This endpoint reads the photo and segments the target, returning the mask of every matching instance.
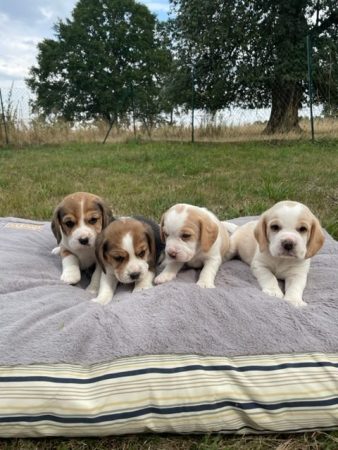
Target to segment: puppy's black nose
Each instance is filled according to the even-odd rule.
[[[132,280],[137,280],[140,276],[140,272],[131,272],[133,273],[129,273],[131,274],[129,275]]]
[[[294,245],[294,243],[293,242],[289,240],[284,240],[286,241],[282,241],[282,246],[285,250],[290,251],[293,249]]]
[[[79,238],[79,240],[80,244],[85,245],[87,245],[89,242],[89,238]]]

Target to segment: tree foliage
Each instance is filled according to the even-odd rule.
[[[136,114],[154,119],[160,108],[158,100],[162,80],[170,61],[169,53],[162,47],[156,31],[157,22],[146,6],[131,0],[80,0],[74,9],[71,19],[60,21],[55,25],[55,39],[46,39],[38,45],[38,65],[32,68],[27,83],[36,94],[35,108],[47,115],[61,116],[67,120],[99,118],[112,122],[126,115],[133,107]]]
[[[307,84],[306,37],[309,33],[316,37],[318,56],[323,58],[324,46],[320,42],[333,36],[338,22],[338,16],[336,0],[285,0],[281,1],[267,0],[229,0],[225,2],[221,0],[171,0],[175,14],[176,36],[175,50],[181,65],[195,67],[198,106],[214,111],[234,104],[248,108],[271,107],[271,115],[266,131],[270,132],[295,130],[298,126],[298,109],[306,100]]]

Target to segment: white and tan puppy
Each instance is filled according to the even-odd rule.
[[[232,256],[236,254],[251,267],[253,273],[257,279],[262,291],[269,295],[285,299],[295,306],[300,307],[306,304],[302,298],[310,265],[310,258],[316,254],[324,243],[324,234],[318,220],[306,206],[298,202],[290,201],[281,201],[262,214],[258,221],[252,221],[242,226],[238,227],[231,237],[230,242]],[[285,280],[285,294],[281,291],[277,279]]]
[[[55,210],[51,226],[59,246],[54,253],[60,253],[62,260],[62,271],[61,280],[68,284],[75,284],[79,282],[81,278],[81,269],[87,269],[96,263],[95,250],[95,242],[98,235],[109,223],[112,219],[112,214],[111,210],[105,202],[98,196],[84,192],[76,192],[65,197]],[[98,289],[100,270],[98,264],[87,289],[94,291]]]
[[[124,217],[115,220],[101,233],[97,240],[96,247],[96,257],[101,266],[102,270],[99,292],[97,297],[93,301],[103,304],[109,303],[112,299],[118,283],[128,284],[135,283],[134,290],[135,291],[151,288],[156,266],[164,247],[163,243],[161,242],[159,225],[152,221],[141,217],[134,218],[128,217]]]
[[[185,265],[195,268],[202,268],[197,284],[201,287],[206,288],[215,288],[214,282],[215,277],[225,255],[229,248],[229,236],[225,225],[219,221],[217,217],[205,208],[195,206],[186,204],[177,204],[164,213],[161,220],[161,236],[163,241],[165,241],[165,269],[155,279],[155,283],[159,284],[167,282],[175,278],[180,269]]]

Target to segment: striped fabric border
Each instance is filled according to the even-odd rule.
[[[316,354],[301,354],[235,357],[208,357],[193,355],[158,355],[122,358],[109,363],[93,365],[88,367],[64,364],[0,367],[0,437],[79,436],[98,436],[148,432],[173,432],[177,433],[208,432],[236,433],[289,432],[338,428],[338,354]]]

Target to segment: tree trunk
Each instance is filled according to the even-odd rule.
[[[301,106],[301,98],[302,92],[300,86],[294,81],[281,81],[276,83],[272,92],[272,106],[269,120],[266,127],[263,132],[265,134],[286,133],[293,132],[301,132],[301,129],[299,125],[299,120],[298,111]]]

